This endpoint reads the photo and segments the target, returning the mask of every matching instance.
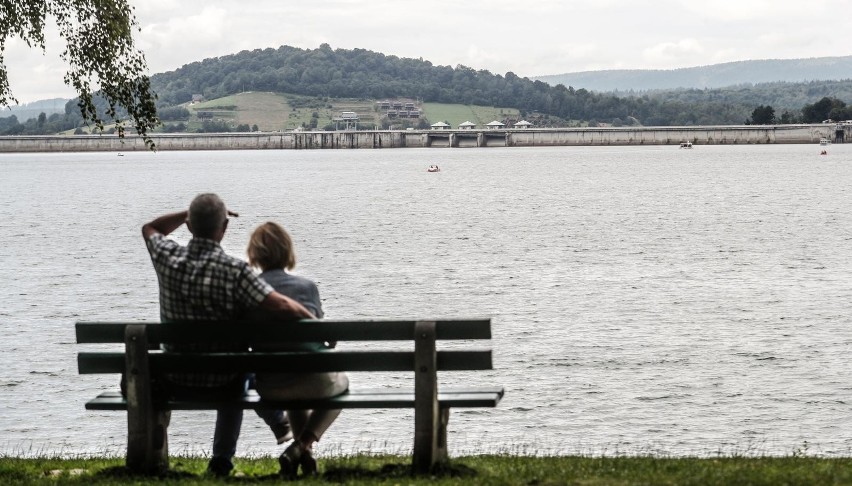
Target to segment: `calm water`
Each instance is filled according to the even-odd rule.
[[[116,377],[77,376],[73,324],[77,320],[156,320],[158,315],[156,279],[140,236],[140,224],[165,212],[183,209],[197,192],[216,191],[242,216],[232,221],[224,247],[242,256],[250,229],[270,218],[286,225],[296,241],[300,272],[318,281],[328,318],[491,316],[494,328],[495,370],[472,377],[486,384],[504,384],[507,396],[497,409],[453,411],[450,422],[451,454],[494,452],[693,455],[806,453],[829,456],[852,455],[850,364],[852,300],[852,145],[835,145],[821,158],[817,145],[799,146],[698,146],[690,152],[673,147],[213,152],[0,155],[0,328],[4,337],[0,364],[0,454],[69,453],[123,453],[126,430],[124,414],[85,412],[83,402],[116,383]],[[320,445],[320,453],[410,450],[413,424],[410,411],[345,411]],[[213,413],[175,412],[170,436],[172,452],[204,453],[210,451]],[[278,448],[257,417],[247,413],[239,455],[274,454]],[[370,380],[395,386],[405,379],[353,374],[353,387]],[[442,383],[464,383],[472,375],[446,373]],[[436,162],[444,171],[431,175],[424,170]]]

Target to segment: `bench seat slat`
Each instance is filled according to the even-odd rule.
[[[377,320],[359,321],[337,320],[303,320],[291,323],[279,322],[270,323],[246,322],[210,322],[163,324],[155,322],[77,322],[75,328],[78,343],[124,343],[124,327],[134,324],[145,324],[148,342],[155,345],[165,342],[180,343],[233,342],[244,342],[251,344],[252,340],[263,343],[278,342],[347,341],[413,340],[415,320]],[[481,339],[491,339],[490,319],[436,320],[436,336],[438,340]]]
[[[169,400],[164,408],[170,410],[203,410],[214,409],[220,406],[233,406],[245,409],[265,408],[286,409],[385,408],[414,408],[414,391],[387,389],[361,389],[351,391],[333,398],[316,400],[264,401],[254,392],[241,399],[214,401],[208,399],[196,401],[190,400]],[[483,387],[481,388],[449,388],[439,391],[438,400],[442,408],[496,407],[504,393],[503,388]],[[86,410],[125,410],[127,406],[126,401],[119,392],[106,392],[86,403]]]
[[[414,353],[410,351],[347,351],[323,353],[277,353],[271,352],[194,354],[190,353],[168,353],[154,352],[149,355],[151,369],[155,373],[182,372],[314,372],[339,371],[414,371]],[[476,350],[472,351],[437,351],[438,371],[492,369],[492,359],[491,350]],[[78,356],[78,370],[82,374],[122,373],[125,369],[124,352],[80,352]]]

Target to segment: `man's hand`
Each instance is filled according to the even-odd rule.
[[[300,319],[314,319],[315,317],[311,312],[298,302],[280,293],[273,291],[261,302],[260,306],[265,309],[278,313],[284,317],[288,317]]]
[[[143,238],[147,241],[153,234],[158,233],[164,235],[168,235],[185,223],[188,217],[188,210],[167,214],[159,217],[150,222],[143,225],[142,230]]]

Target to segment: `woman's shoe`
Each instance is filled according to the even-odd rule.
[[[302,459],[305,455],[304,450],[297,440],[285,449],[278,459],[280,467],[280,475],[286,478],[293,479],[297,476],[297,471]]]
[[[311,449],[304,449],[301,456],[300,461],[300,465],[302,469],[302,473],[307,476],[317,476],[317,463],[315,458],[313,457]]]

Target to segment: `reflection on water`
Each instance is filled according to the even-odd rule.
[[[242,255],[250,230],[269,218],[285,224],[295,239],[300,272],[318,281],[328,318],[492,316],[496,369],[486,373],[445,373],[442,383],[478,382],[505,385],[507,396],[497,409],[453,411],[450,423],[451,454],[513,451],[543,453],[788,454],[808,443],[808,454],[850,455],[849,317],[852,304],[852,197],[852,146],[835,145],[827,158],[814,146],[702,146],[688,152],[669,147],[212,152],[97,154],[4,154],[0,160],[0,322],[5,340],[0,371],[0,453],[29,454],[42,452],[123,454],[126,430],[124,414],[84,411],[83,403],[118,378],[76,375],[75,320],[154,320],[158,317],[156,283],[139,231],[142,223],[164,212],[183,209],[197,192],[217,191],[242,217],[232,220],[224,247]],[[346,410],[321,443],[320,453],[411,450],[412,411]],[[175,412],[170,438],[172,453],[209,453],[213,426],[212,412]],[[239,454],[277,454],[272,436],[252,414],[247,414]],[[353,387],[368,380],[395,386],[410,382],[407,377],[354,375]],[[437,162],[441,173],[425,172]]]

